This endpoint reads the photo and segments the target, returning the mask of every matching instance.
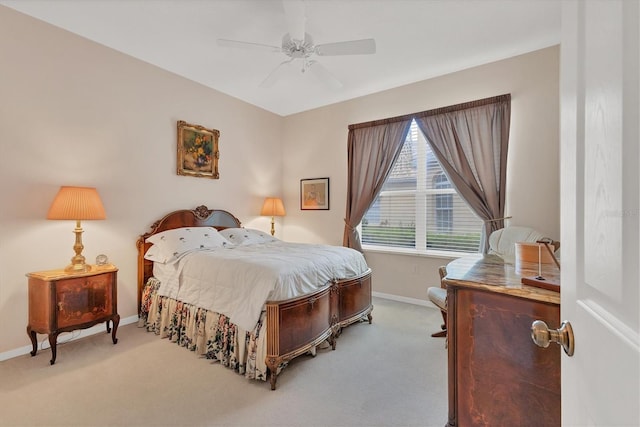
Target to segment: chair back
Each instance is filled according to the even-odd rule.
[[[439,269],[439,273],[441,285],[442,288],[445,288],[444,284],[442,282],[444,278],[447,274],[447,271],[446,266],[440,266]]]
[[[507,226],[507,227],[494,231],[489,237],[489,254],[495,254],[509,261],[514,261],[516,253],[516,243],[523,242],[528,242],[533,243],[546,237],[540,232],[530,227],[518,226]]]

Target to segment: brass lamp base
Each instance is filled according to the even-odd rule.
[[[68,273],[83,273],[91,271],[91,265],[83,263],[84,264],[71,264],[66,267],[65,267],[64,271]]]
[[[82,243],[82,236],[83,230],[81,227],[81,223],[78,219],[76,223],[76,228],[74,229],[75,237],[75,243],[73,248],[75,252],[75,256],[71,260],[71,264],[65,268],[65,272],[72,273],[83,273],[91,271],[91,266],[85,263],[85,257],[81,254],[84,247]]]

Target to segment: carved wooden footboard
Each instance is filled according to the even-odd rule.
[[[313,351],[317,345],[328,339],[335,350],[335,341],[332,326],[337,322],[336,309],[337,295],[334,284],[330,284],[323,289],[312,294],[284,301],[270,301],[266,302],[267,318],[267,349],[266,364],[270,371],[271,390],[275,390],[278,372],[278,368],[281,364],[309,351]]]
[[[342,328],[361,319],[366,316],[371,325],[372,319],[371,313],[373,309],[372,300],[371,275],[370,269],[363,274],[357,277],[345,279],[334,280],[339,297],[339,317],[338,319],[339,327]]]
[[[357,277],[331,280],[325,287],[315,292],[283,301],[266,301],[266,364],[270,372],[271,390],[275,389],[279,368],[281,364],[309,351],[315,352],[315,347],[327,339],[334,350],[336,346],[336,338],[343,327],[366,317],[371,324],[371,312],[373,308],[371,298],[371,269]],[[166,230],[182,227],[214,227],[218,229],[240,227],[240,221],[230,213],[220,210],[209,210],[205,205],[192,210],[181,210],[170,213],[152,225],[151,231],[140,236],[136,243],[138,250],[138,307],[140,311],[143,288],[153,273],[153,263],[145,259],[144,255],[151,245],[145,241],[150,236]]]
[[[277,369],[279,365],[305,353],[327,339],[335,351],[336,339],[342,328],[366,316],[371,324],[371,312],[373,308],[371,301],[371,269],[359,276],[348,279],[336,279],[323,289],[314,293],[283,301],[267,301],[267,358],[266,363],[271,373],[271,389],[275,390],[277,378]]]

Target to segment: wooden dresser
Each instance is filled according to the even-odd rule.
[[[448,426],[474,427],[489,426],[561,426],[560,364],[560,346],[554,345],[544,348],[536,347],[531,338],[531,326],[534,320],[543,320],[553,329],[560,327],[560,296],[557,292],[521,285],[521,276],[537,276],[539,265],[527,263],[517,267],[494,255],[473,255],[458,259],[447,265],[447,275],[444,280],[447,289],[449,412]],[[553,265],[545,265],[542,271],[544,277],[559,281],[559,270]]]
[[[106,322],[106,331],[112,333],[112,343],[117,344],[116,334],[120,318],[117,312],[117,268],[112,265],[92,266],[90,272],[69,274],[62,270],[54,270],[28,273],[29,317],[27,331],[32,343],[31,355],[35,356],[37,352],[37,333],[47,334],[52,352],[51,365],[55,363],[57,352],[57,337],[59,333],[88,328],[99,323]],[[113,329],[109,326],[113,321]]]

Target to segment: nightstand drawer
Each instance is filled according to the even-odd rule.
[[[111,288],[113,285],[111,282],[113,275],[109,274],[102,274],[102,275],[65,280],[57,283],[56,291],[57,326],[60,328],[94,321],[112,314],[112,295]]]

